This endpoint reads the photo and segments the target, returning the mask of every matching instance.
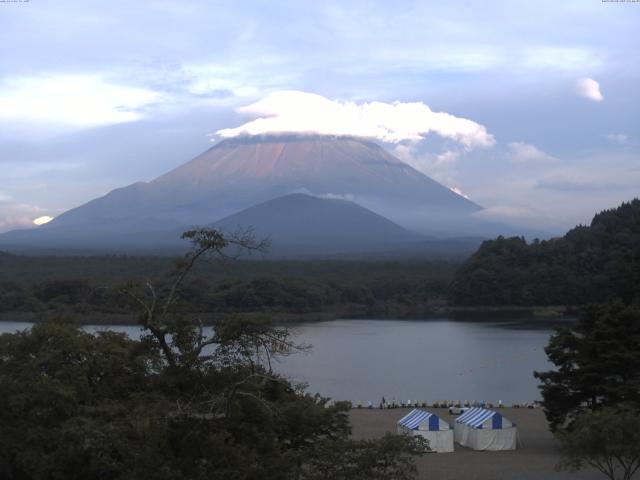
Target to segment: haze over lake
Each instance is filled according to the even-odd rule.
[[[307,323],[290,326],[296,340],[313,346],[311,353],[293,355],[274,365],[276,369],[298,382],[308,382],[310,391],[334,398],[378,404],[383,395],[386,399],[430,401],[445,400],[484,400],[488,402],[527,402],[540,398],[532,371],[550,369],[544,350],[552,329],[534,322],[504,321],[460,321],[443,319],[425,320],[343,320]],[[139,335],[139,326],[87,326],[92,331],[108,328],[125,332],[134,338]],[[0,322],[0,332],[7,332],[29,327],[29,323],[15,322]]]

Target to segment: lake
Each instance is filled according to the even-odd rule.
[[[537,380],[532,377],[533,370],[546,370],[550,368],[544,350],[552,331],[551,327],[536,322],[516,321],[465,321],[441,319],[437,320],[340,320],[292,325],[291,330],[297,341],[311,344],[313,348],[310,354],[298,354],[283,359],[273,367],[297,382],[308,382],[309,390],[339,400],[378,404],[383,395],[387,399],[428,401],[445,400],[483,400],[496,403],[499,399],[506,404],[531,401],[540,398]],[[113,329],[137,337],[141,330],[134,326],[87,326],[87,330]],[[20,322],[0,322],[0,332],[28,328],[31,324]]]

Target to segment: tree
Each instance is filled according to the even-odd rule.
[[[586,466],[590,466],[598,470],[611,480],[630,480],[640,467],[640,410],[633,406],[629,407],[622,406],[619,408],[605,407],[597,411],[584,413],[575,422],[571,430],[560,433],[557,437],[559,439],[562,457],[559,467],[574,471],[580,470]]]
[[[108,332],[91,335],[72,325],[55,322],[45,322],[36,325],[29,331],[0,335],[0,469],[0,477],[7,479],[117,478],[114,472],[129,466],[126,462],[118,460],[129,451],[136,451],[133,445],[137,442],[131,423],[146,402],[149,409],[146,414],[153,410],[151,401],[147,402],[153,367],[157,362],[157,356],[143,344],[130,340],[120,333]]]
[[[273,358],[306,348],[293,343],[286,329],[273,327],[265,320],[237,317],[217,321],[211,334],[207,334],[198,316],[181,311],[180,287],[198,260],[210,253],[228,259],[232,247],[263,248],[249,236],[227,237],[215,230],[195,230],[184,234],[194,247],[176,267],[165,287],[128,285],[126,292],[141,306],[140,323],[146,334],[138,341],[113,332],[90,334],[64,320],[37,324],[30,330],[0,337],[0,476],[9,480],[149,479],[154,480],[255,479],[316,480],[321,469],[326,478],[344,479],[415,478],[413,455],[423,451],[419,441],[411,437],[392,437],[358,442],[351,439],[347,403],[333,404],[278,375],[272,368]]]
[[[164,359],[170,367],[176,367],[180,364],[190,366],[199,361],[203,350],[216,342],[215,338],[205,338],[201,320],[197,317],[194,324],[193,319],[187,321],[175,312],[180,298],[179,291],[181,286],[198,261],[210,254],[222,259],[230,259],[229,250],[234,249],[241,252],[246,250],[263,251],[268,248],[268,242],[255,240],[250,230],[242,231],[226,236],[217,230],[209,229],[196,229],[183,233],[182,238],[191,241],[192,247],[182,259],[177,260],[171,276],[171,281],[165,292],[158,292],[156,288],[150,281],[145,282],[146,292],[140,292],[139,286],[131,283],[122,291],[133,298],[141,308],[139,317],[139,321],[144,330],[150,333],[150,340],[154,342],[161,351]]]
[[[546,416],[553,431],[561,430],[570,425],[584,410],[596,410],[601,407],[626,403],[640,406],[640,312],[635,306],[625,306],[619,301],[602,306],[592,306],[584,310],[574,328],[561,328],[551,338],[545,350],[550,360],[558,369],[545,372],[534,372],[534,376],[542,381],[540,388]]]
[[[494,240],[484,242],[480,247],[457,271],[449,287],[448,296],[451,303],[459,305],[584,305],[594,302],[605,302],[612,297],[619,297],[629,305],[636,298],[640,299],[638,284],[640,277],[640,199],[635,199],[616,208],[596,214],[589,226],[577,226],[561,237],[527,244],[524,238],[515,237],[509,238],[499,237]]]
[[[315,454],[307,466],[306,479],[311,480],[323,480],[327,479],[338,480],[409,480],[415,478],[417,471],[413,457],[424,453],[427,449],[427,441],[421,437],[387,434],[381,438],[376,440],[319,442],[315,448]]]

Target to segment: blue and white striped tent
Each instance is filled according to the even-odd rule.
[[[512,450],[516,448],[517,442],[517,430],[516,425],[504,417],[498,412],[477,407],[467,411],[461,415],[455,420],[454,431],[455,441],[464,446],[477,450]]]
[[[450,425],[433,413],[419,409],[414,409],[397,422],[397,432],[405,434],[423,436],[429,443],[429,448],[433,451],[440,453],[449,452],[453,452],[453,432]]]

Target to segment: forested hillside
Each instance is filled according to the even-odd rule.
[[[349,315],[370,313],[380,316],[387,315],[418,314],[435,304],[442,305],[445,301],[448,285],[458,264],[446,262],[410,261],[254,261],[248,260],[225,264],[214,262],[204,263],[194,270],[192,278],[183,285],[181,300],[183,308],[198,313],[256,313],[293,315],[321,313]],[[161,257],[104,256],[100,257],[33,257],[0,253],[0,314],[9,319],[24,318],[24,314],[41,318],[62,312],[79,314],[84,322],[117,321],[132,321],[137,305],[132,299],[119,292],[127,281],[154,281],[161,285],[168,280],[166,274],[174,264],[172,259]],[[114,315],[128,316],[118,320]]]
[[[476,253],[464,263],[456,273],[449,289],[449,301],[456,305],[580,305],[593,302],[601,302],[611,297],[618,297],[627,302],[640,297],[640,200],[635,199],[616,208],[596,214],[589,226],[579,226],[569,231],[565,236],[545,241],[534,240],[530,244],[520,237],[507,238],[499,237],[495,240],[484,242]]]

